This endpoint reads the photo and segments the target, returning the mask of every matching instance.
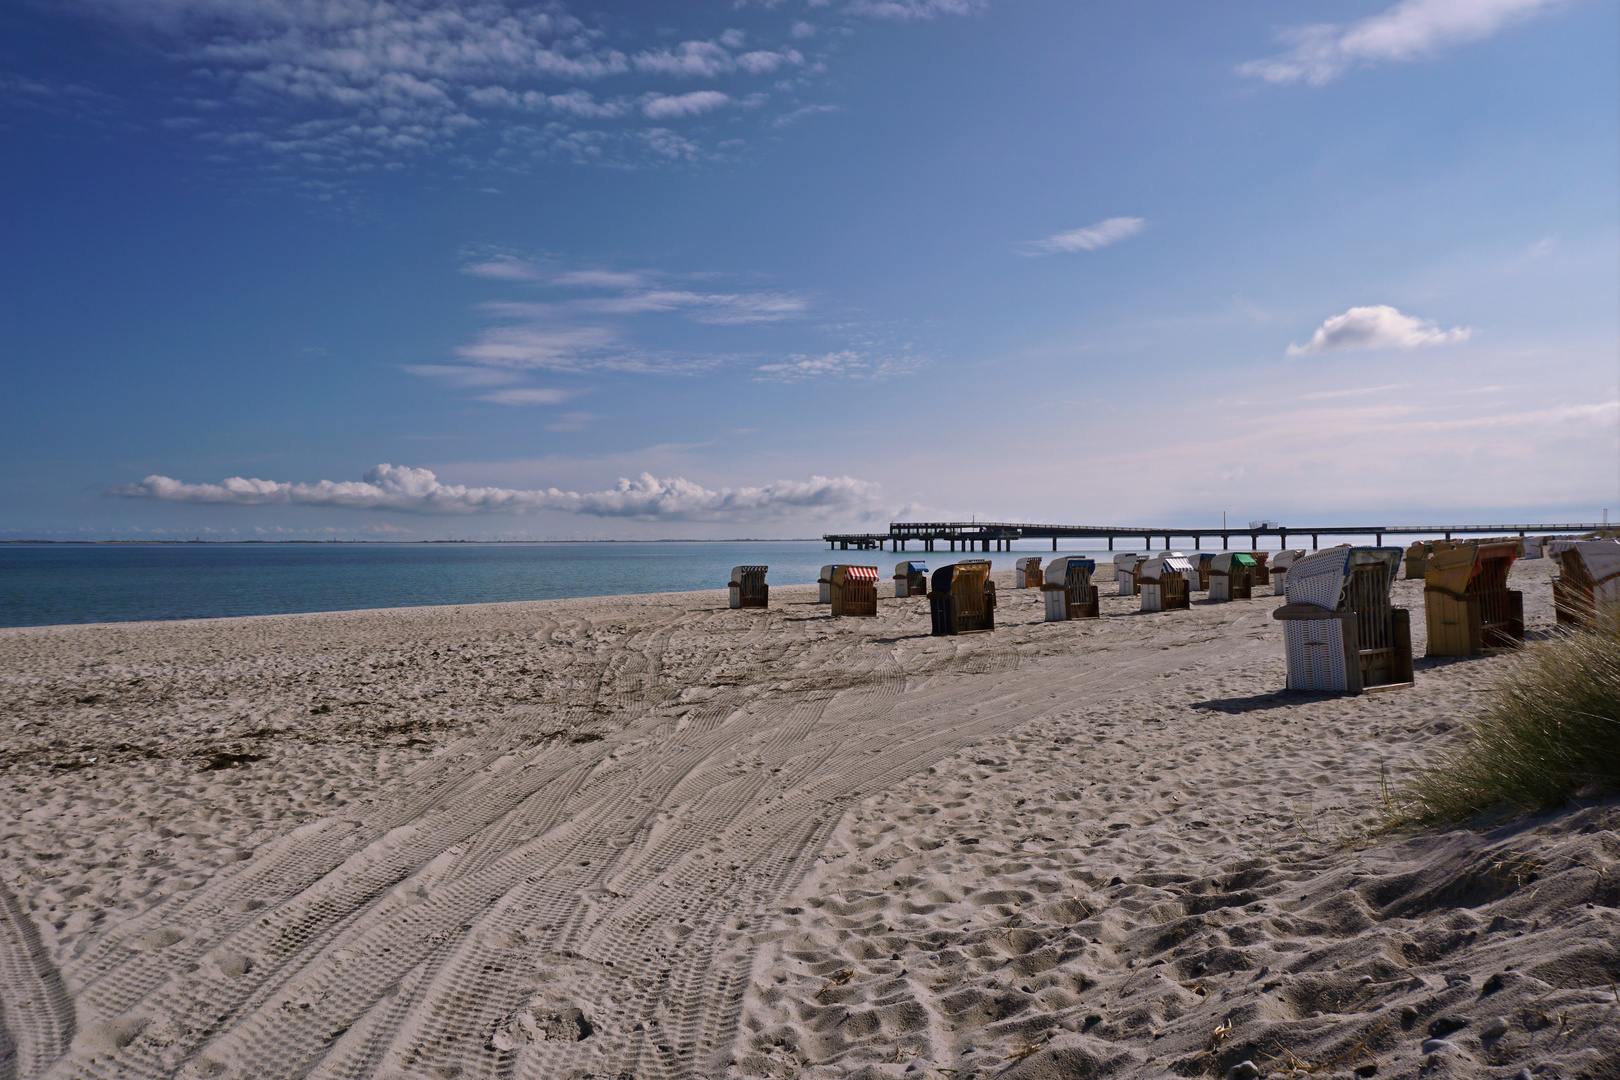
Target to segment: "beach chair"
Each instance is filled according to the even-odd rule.
[[[1094,560],[1078,556],[1061,556],[1052,560],[1045,569],[1041,587],[1045,609],[1045,621],[1064,621],[1078,619],[1094,619],[1100,617],[1100,606],[1097,586],[1091,583],[1096,564]]]
[[[1193,574],[1189,576],[1189,591],[1207,591],[1209,587],[1209,575],[1215,556],[1214,552],[1195,552],[1186,556],[1193,569]]]
[[[1146,559],[1139,572],[1142,612],[1152,612],[1188,609],[1190,605],[1188,588],[1190,575],[1195,573],[1190,562],[1180,552],[1172,552]]]
[[[1429,554],[1432,549],[1432,544],[1425,542],[1414,542],[1406,550],[1404,556],[1404,577],[1408,580],[1424,580],[1426,572],[1426,562]]]
[[[1599,619],[1620,621],[1620,543],[1610,540],[1581,541],[1557,539],[1546,545],[1549,555],[1559,565],[1559,576],[1552,581],[1556,622],[1560,625],[1575,626],[1593,626]]]
[[[835,617],[844,616],[877,616],[877,566],[841,565],[835,568],[832,575],[831,592],[831,615]]]
[[[925,563],[920,561],[904,561],[896,565],[894,576],[895,597],[906,598],[912,596],[925,596],[928,591],[928,569]]]
[[[1507,590],[1507,580],[1512,563],[1522,552],[1521,542],[1516,538],[1505,540],[1436,541],[1426,561],[1424,596],[1427,634],[1427,656],[1479,656],[1488,648],[1511,647],[1524,641],[1523,593]]]
[[[1543,557],[1541,537],[1521,537],[1524,548],[1524,553],[1520,558],[1527,559],[1538,559]]]
[[[1122,596],[1137,595],[1139,588],[1136,573],[1141,564],[1148,556],[1132,553],[1116,554],[1113,561],[1116,575],[1117,595]]]
[[[1292,563],[1306,555],[1305,549],[1285,549],[1274,554],[1270,560],[1271,566],[1271,575],[1274,595],[1280,596],[1285,595],[1286,580],[1288,570]]]
[[[839,564],[829,564],[822,567],[818,578],[819,594],[818,603],[831,604],[831,591],[832,575]]]
[[[937,637],[993,630],[994,625],[995,587],[989,577],[991,564],[988,560],[965,560],[935,570],[929,596],[933,633]]]
[[[1391,589],[1403,555],[1402,549],[1338,545],[1295,560],[1287,571],[1286,604],[1274,611],[1273,617],[1283,622],[1289,690],[1355,693],[1412,686],[1413,672],[1409,612],[1392,606]]]
[[[767,565],[744,565],[733,567],[729,584],[729,603],[731,608],[768,608],[768,586],[766,582]]]
[[[1270,584],[1270,573],[1269,564],[1270,552],[1257,550],[1250,553],[1254,561],[1254,565],[1252,573],[1252,586],[1256,588],[1262,588]]]
[[[1040,557],[1022,557],[1016,560],[1015,569],[1015,588],[1041,588],[1043,581],[1042,561]]]
[[[1209,602],[1222,602],[1241,599],[1251,599],[1253,594],[1253,572],[1256,562],[1251,554],[1240,552],[1223,552],[1216,555],[1211,566],[1209,582]]]

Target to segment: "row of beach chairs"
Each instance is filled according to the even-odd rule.
[[[1113,559],[1118,595],[1140,597],[1144,613],[1188,609],[1192,591],[1209,591],[1212,602],[1251,599],[1257,586],[1270,585],[1286,602],[1272,613],[1283,625],[1290,690],[1360,692],[1412,685],[1413,665],[1409,613],[1391,603],[1393,584],[1404,564],[1409,577],[1413,549],[1343,545],[1316,551],[1120,554]],[[1470,656],[1524,641],[1523,595],[1506,587],[1512,562],[1526,556],[1523,539],[1438,541],[1422,546],[1425,611],[1429,656]],[[923,561],[899,562],[893,576],[895,597],[928,596],[934,635],[953,635],[993,630],[996,594],[989,560],[967,559],[930,572]],[[1553,589],[1558,624],[1587,625],[1597,618],[1620,618],[1620,541],[1547,538],[1536,550],[1559,563]],[[1041,589],[1047,622],[1100,618],[1095,559],[1060,555],[1043,567],[1038,556],[1017,559],[1014,587]],[[821,568],[820,599],[837,616],[876,616],[878,600],[877,567],[833,564]],[[768,607],[765,566],[738,566],[731,572],[731,607]]]

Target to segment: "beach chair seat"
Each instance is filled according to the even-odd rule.
[[[897,564],[894,575],[895,597],[900,598],[915,596],[926,596],[928,592],[928,568],[924,562],[908,560]]]
[[[1078,556],[1062,556],[1052,560],[1045,569],[1041,587],[1046,621],[1061,621],[1098,618],[1100,614],[1097,586],[1091,583],[1096,564],[1094,560]]]
[[[933,587],[929,593],[932,631],[937,637],[987,631],[994,629],[995,587],[989,576],[992,564],[987,560],[965,560],[941,568],[933,573]]]
[[[1139,572],[1142,612],[1153,612],[1188,609],[1190,605],[1189,578],[1195,572],[1190,562],[1178,552],[1170,552],[1145,560]]]

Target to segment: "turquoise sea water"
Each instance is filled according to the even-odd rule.
[[[838,562],[876,564],[886,580],[900,558],[922,559],[932,568],[969,557],[966,553],[833,552],[817,541],[485,544],[322,544],[0,545],[0,626],[175,619],[698,590],[723,587],[734,564],[761,563],[770,566],[769,582],[780,585],[814,583],[823,564]],[[1052,554],[1033,542],[1026,551],[971,556],[992,559],[996,569],[1010,569],[1021,554]]]

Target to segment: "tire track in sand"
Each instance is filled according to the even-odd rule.
[[[759,619],[695,665],[738,680],[696,703],[648,702],[653,714],[593,744],[511,746],[544,730],[546,713],[530,711],[456,748],[465,757],[430,768],[360,820],[330,825],[324,848],[285,842],[151,921],[188,926],[187,940],[139,954],[106,945],[93,958],[84,997],[100,1015],[140,1019],[142,1035],[111,1056],[77,1048],[51,1071],[61,1076],[501,1076],[547,1078],[579,1073],[640,1078],[703,1076],[724,1070],[764,917],[808,873],[846,807],[990,733],[1148,681],[1146,675],[1258,647],[1251,633],[1183,646],[1173,653],[1096,651],[1020,660],[1017,634],[968,642],[874,641],[854,635],[792,636]],[[595,1030],[583,1041],[546,1040],[544,1023],[571,1007],[581,1008]],[[251,894],[314,877],[295,894]],[[258,899],[274,903],[259,911],[230,910]],[[668,638],[653,645],[662,665],[672,648]],[[1146,628],[1122,624],[1120,636],[1141,636]],[[1268,613],[1238,619],[1245,630]]]

